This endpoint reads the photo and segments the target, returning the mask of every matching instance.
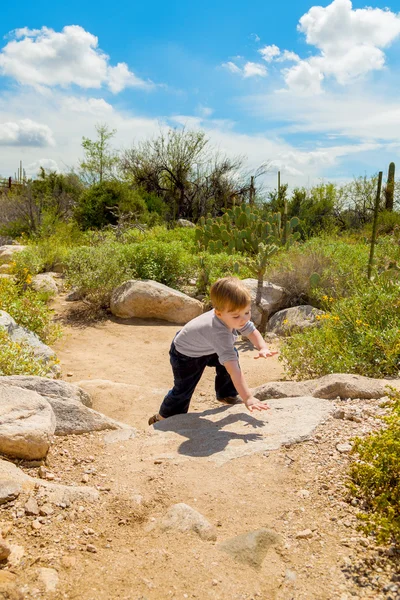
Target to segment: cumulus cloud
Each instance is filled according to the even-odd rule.
[[[47,125],[35,122],[29,119],[24,119],[19,121],[0,123],[0,146],[30,146],[37,147],[54,146],[54,141],[52,131]]]
[[[313,6],[299,21],[298,30],[305,34],[307,43],[316,47],[321,53],[305,60],[301,60],[292,68],[282,71],[288,87],[297,91],[304,91],[309,89],[309,93],[314,94],[322,91],[321,82],[327,76],[333,77],[339,84],[344,85],[352,82],[372,71],[385,68],[385,56],[383,49],[391,45],[396,38],[400,36],[400,17],[391,11],[375,8],[353,9],[351,0],[334,0],[328,7]]]
[[[17,29],[14,33],[14,38],[6,44],[0,53],[0,74],[14,78],[18,83],[38,87],[46,87],[59,86],[64,88],[72,85],[76,85],[86,89],[107,86],[113,93],[117,93],[126,87],[147,87],[151,85],[134,75],[125,63],[119,63],[115,66],[109,65],[109,56],[98,48],[98,38],[78,25],[64,26],[60,33],[44,26],[41,30]]]
[[[268,73],[267,68],[262,64],[249,61],[244,64],[243,69],[231,61],[224,63],[221,66],[227,69],[231,72],[240,75],[245,78],[254,77],[254,76],[265,77]]]
[[[280,55],[280,49],[275,45],[270,45],[263,48],[262,47],[259,51],[263,58],[266,62],[270,62],[276,57]]]

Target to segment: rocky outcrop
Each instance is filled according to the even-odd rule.
[[[300,381],[286,381],[270,382],[257,387],[253,389],[254,395],[261,400],[265,400],[271,398],[295,397],[307,395],[317,398],[328,399],[334,399],[338,397],[343,399],[354,398],[369,399],[380,398],[388,394],[388,385],[400,390],[400,379],[395,380],[375,379],[353,374],[330,374],[317,379]]]
[[[177,225],[178,227],[191,228],[195,228],[196,226],[194,223],[188,220],[182,218],[177,220]]]
[[[264,281],[263,284],[260,307],[255,304],[258,283],[256,279],[249,278],[241,281],[249,291],[252,299],[251,305],[252,319],[256,326],[260,326],[263,316],[268,319],[271,315],[285,307],[288,295],[285,289],[272,283]]]
[[[88,407],[92,407],[92,401],[90,395],[77,385],[65,382],[61,380],[55,380],[37,376],[21,376],[4,376],[0,377],[0,384],[5,384],[31,390],[36,392],[42,396],[46,397],[59,399],[64,401],[68,400],[77,401]]]
[[[13,259],[15,253],[23,251],[26,247],[27,246],[22,245],[14,244],[12,245],[6,245],[0,246],[0,264],[9,264]]]
[[[319,315],[325,314],[324,312],[309,305],[302,305],[281,310],[272,315],[268,321],[267,326],[267,332],[273,333],[280,336],[285,336],[289,335],[295,331],[297,332],[307,328],[317,326],[320,322],[315,318]]]
[[[184,324],[204,312],[202,303],[182,293],[167,286],[151,280],[129,280],[121,285],[113,291],[110,304],[111,311],[115,316],[126,319],[131,317],[159,319],[180,324]]]

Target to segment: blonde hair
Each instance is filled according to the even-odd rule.
[[[242,309],[251,304],[251,296],[248,290],[242,282],[238,278],[232,277],[225,277],[217,281],[211,286],[210,293],[211,302],[216,310],[225,310],[229,312]]]

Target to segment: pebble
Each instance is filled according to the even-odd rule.
[[[11,550],[8,544],[1,538],[0,539],[0,561],[7,559],[11,552]]]
[[[310,528],[297,533],[295,537],[298,539],[308,539],[312,537],[313,537],[313,533]]]
[[[349,453],[352,449],[352,445],[349,443],[340,443],[336,444],[336,450],[340,453]]]
[[[82,477],[81,480],[82,483],[88,483],[89,481],[89,475],[85,473]]]
[[[35,530],[39,530],[42,526],[42,525],[38,520],[34,520],[31,524],[32,529]]]
[[[35,515],[33,516],[39,515],[39,507],[37,502],[34,497],[30,497],[26,503],[24,507],[25,513],[28,515]]]
[[[97,547],[92,544],[87,544],[86,549],[89,552],[93,553],[97,553]]]

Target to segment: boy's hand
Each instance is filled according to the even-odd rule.
[[[254,357],[254,359],[265,358],[273,356],[279,353],[276,351],[272,351],[267,348],[263,348],[258,351],[259,353],[259,355]]]
[[[270,407],[265,403],[252,396],[251,397],[244,401],[244,402],[246,406],[250,412],[257,411],[268,410]]]

